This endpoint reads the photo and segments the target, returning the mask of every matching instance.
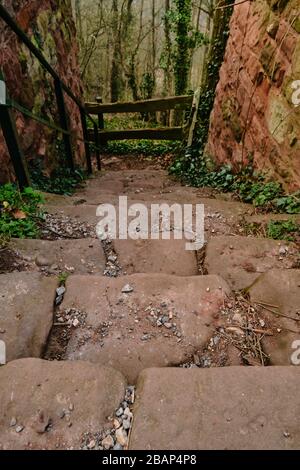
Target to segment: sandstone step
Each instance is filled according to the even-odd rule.
[[[37,273],[13,273],[0,276],[0,340],[4,341],[6,346],[6,357],[7,361],[11,361],[15,359],[27,357],[40,357],[42,353],[52,326],[53,316],[53,306],[55,298],[55,292],[58,282],[56,277],[44,277]]]
[[[299,389],[300,385],[300,369],[296,367],[271,367],[267,368],[251,367],[229,367],[210,369],[150,369],[142,372],[138,381],[133,427],[130,442],[130,450],[247,450],[299,449],[300,443],[299,429],[300,421],[299,413],[300,403]]]
[[[118,261],[124,272],[128,274],[141,273],[161,273],[180,276],[192,276],[198,274],[197,260],[195,251],[190,251],[186,250],[186,240],[173,240],[173,233],[170,233],[170,240],[115,240],[113,243],[115,251],[118,257]]]
[[[71,272],[79,274],[103,274],[106,266],[106,261],[102,246],[99,240],[95,239],[61,240],[54,241],[36,240],[20,240],[14,239],[11,243],[11,248],[15,250],[20,258],[26,259],[27,265],[27,269],[32,270],[39,270],[53,274],[64,272]]]
[[[268,322],[272,326],[275,336],[266,336],[262,341],[265,352],[270,356],[271,365],[280,365],[299,364],[300,358],[300,270],[292,269],[290,270],[272,270],[262,275],[253,285],[249,291],[252,302],[262,302],[265,306],[265,316]],[[279,316],[275,315],[278,311]]]
[[[131,384],[135,382],[139,373],[145,368],[154,366],[161,367],[181,364],[210,339],[215,323],[215,317],[230,291],[226,282],[216,276],[177,277],[159,274],[138,274],[114,279],[95,276],[71,276],[67,282],[67,290],[59,315],[63,319],[65,312],[77,312],[76,327],[67,331],[70,337],[62,358],[73,360],[86,360],[104,365],[109,365],[122,372]],[[60,343],[60,335],[65,335],[64,329],[59,326],[52,333],[52,344]]]
[[[114,171],[104,171],[95,178],[88,180],[86,187],[98,189],[105,189],[109,190],[115,188],[113,187],[121,184],[124,189],[137,189],[142,188],[154,190],[159,190],[174,186],[179,186],[181,185],[168,175],[167,171],[163,170],[146,169],[140,170],[137,169],[133,170],[128,170]]]
[[[249,287],[261,274],[274,268],[285,269],[291,269],[295,264],[299,255],[299,250],[295,244],[286,242],[260,238],[236,236],[232,237],[224,236],[212,237],[209,241],[206,250],[205,267],[208,273],[222,276],[230,285],[235,290],[240,290]]]
[[[75,238],[96,237],[96,227],[101,218],[97,216],[97,207],[101,204],[111,204],[115,209],[118,216],[119,202],[119,198],[115,196],[99,194],[97,190],[91,202],[76,206],[56,206],[46,205],[45,209],[50,215],[47,225],[54,227],[57,237],[60,232],[64,237]],[[209,240],[212,236],[223,235],[234,235],[244,230],[239,226],[241,215],[245,210],[244,208],[238,208],[235,203],[213,200],[215,199],[196,198],[192,204],[204,204],[205,214],[205,222],[206,240]],[[129,197],[127,203],[128,210],[131,205],[140,204],[146,207],[148,211],[149,229],[150,231],[151,213],[152,204],[160,205],[165,204],[171,206],[176,203],[183,204],[189,201],[174,196],[172,201],[168,195],[153,195],[149,194],[144,199],[139,195],[134,195],[134,198]],[[131,222],[138,215],[128,218],[128,222]],[[53,235],[50,230],[49,237]],[[195,218],[195,211],[193,217]]]
[[[93,206],[84,204],[83,205],[73,206],[74,205],[57,206],[47,205],[43,207],[46,214],[46,219],[41,230],[41,234],[43,239],[51,240],[68,239],[73,239],[96,238],[96,226],[100,219],[96,215],[97,206]]]
[[[85,362],[50,362],[37,359],[21,359],[0,368],[0,450],[33,450],[80,449],[84,435],[88,434],[92,435],[100,432],[107,422],[107,417],[112,414],[124,398],[125,388],[125,382],[121,374],[114,370]]]

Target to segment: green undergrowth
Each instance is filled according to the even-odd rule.
[[[31,170],[31,176],[33,187],[38,190],[45,192],[61,195],[65,195],[69,196],[73,195],[77,188],[81,187],[86,179],[87,175],[85,171],[77,167],[74,172],[67,168],[61,167],[56,169],[48,176],[44,174],[40,167]]]
[[[53,150],[53,164],[55,164],[55,169],[49,174],[44,165],[43,159],[38,158],[32,159],[29,163],[29,170],[33,188],[40,191],[61,195],[71,196],[75,192],[77,188],[81,187],[87,177],[87,173],[79,167],[76,167],[74,171],[67,167],[66,162],[67,162],[67,158],[63,141],[58,138],[55,142],[55,146]]]
[[[247,235],[260,236],[276,240],[295,241],[299,241],[300,231],[300,226],[296,221],[289,219],[291,220],[270,220],[267,224],[261,223],[250,223],[245,225],[245,231]]]
[[[42,214],[38,206],[43,203],[43,198],[40,193],[31,188],[26,188],[21,192],[14,184],[7,184],[0,187],[0,239],[4,241],[12,237],[17,238],[37,238],[39,235],[39,222],[42,218]]]
[[[128,130],[150,128],[156,128],[163,126],[155,120],[147,120],[139,118],[136,114],[129,114],[123,115],[105,115],[105,130]]]
[[[277,240],[281,240],[294,241],[296,236],[300,234],[300,226],[292,220],[285,221],[270,221],[267,226],[267,233],[268,237]]]
[[[178,150],[182,144],[180,142],[168,141],[161,141],[139,140],[126,140],[124,141],[111,141],[103,148],[103,152],[107,154],[120,155],[126,155],[131,154],[136,155],[140,155],[152,157],[156,157],[165,155],[170,154],[175,154]]]
[[[231,165],[224,165],[220,167],[216,167],[209,159],[190,152],[184,156],[177,157],[171,166],[169,170],[171,174],[176,176],[191,186],[200,187],[211,187],[219,190],[223,192],[230,192],[236,194],[241,201],[254,204],[254,206],[261,208],[265,210],[291,214],[296,214],[300,213],[300,191],[290,195],[286,195],[280,182],[268,181],[266,176],[255,171],[251,165],[245,167],[242,171],[234,172]]]

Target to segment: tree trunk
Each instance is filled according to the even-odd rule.
[[[191,19],[191,0],[176,0],[177,12],[177,28],[176,43],[177,41],[175,64],[174,70],[175,76],[175,95],[183,95],[187,90],[190,59],[189,58],[190,54],[188,40],[189,27]]]
[[[112,25],[113,47],[113,51],[111,69],[110,85],[111,91],[111,102],[115,102],[119,101],[123,87],[123,82],[121,72],[121,34],[119,20],[119,15],[118,0],[112,0]]]

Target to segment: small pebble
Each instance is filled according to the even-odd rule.
[[[118,443],[123,447],[127,444],[127,435],[126,431],[122,428],[118,428],[120,429],[116,430],[116,438]]]
[[[118,417],[121,417],[123,414],[123,408],[122,407],[118,409],[116,413],[117,418]]]
[[[108,436],[104,439],[103,439],[101,443],[105,450],[107,450],[111,449],[114,445],[114,441],[111,435]]]
[[[44,267],[48,266],[52,264],[51,261],[49,261],[46,257],[39,255],[38,257],[37,255],[35,262],[38,267]]]
[[[21,433],[24,429],[24,426],[20,425],[18,425],[15,429],[17,433]]]
[[[120,420],[114,419],[113,424],[115,429],[118,429],[121,425],[119,421]]]
[[[12,427],[16,426],[17,422],[16,418],[13,417],[11,420],[10,425]]]
[[[89,450],[90,448],[90,450],[95,448],[96,444],[95,440],[91,440],[87,446]]]
[[[123,449],[123,448],[118,442],[113,448],[113,450],[120,451],[124,450]]]
[[[122,293],[130,293],[134,291],[134,288],[128,284],[124,286],[122,290]]]
[[[56,292],[58,297],[63,296],[65,294],[66,290],[64,286],[62,286],[58,288],[57,287]]]
[[[130,420],[126,419],[124,420],[123,421],[123,427],[125,430],[129,430],[131,425]]]

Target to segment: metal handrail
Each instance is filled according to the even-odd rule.
[[[58,74],[52,67],[38,48],[34,45],[30,39],[2,5],[0,5],[0,17],[7,25],[27,47],[45,69],[54,79],[55,90],[60,120],[60,127],[46,119],[34,115],[28,110],[17,103],[9,100],[5,105],[0,105],[0,122],[2,129],[14,166],[19,185],[23,187],[30,184],[27,168],[23,168],[20,173],[20,168],[26,164],[22,151],[20,147],[13,117],[8,108],[13,107],[22,113],[38,121],[43,125],[61,132],[63,135],[68,163],[70,168],[74,169],[73,153],[71,143],[71,133],[69,127],[69,120],[63,94],[65,92],[79,108],[81,118],[83,134],[83,139],[77,137],[77,140],[84,141],[88,172],[92,174],[92,164],[89,146],[86,117],[88,117],[94,126],[95,137],[98,133],[98,125],[96,120],[87,112],[83,103],[74,94],[71,90],[60,78]],[[101,169],[100,154],[100,147],[96,146],[97,161],[98,169]]]
[[[68,86],[62,81],[57,73],[47,61],[43,55],[38,48],[34,45],[30,39],[26,34],[9,14],[5,8],[0,4],[0,16],[4,21],[15,33],[19,38],[28,48],[39,61],[48,72],[55,80],[59,80],[64,90],[69,96],[86,115],[90,117],[94,124],[96,122],[89,113],[86,112],[85,107],[80,100],[76,97]]]

